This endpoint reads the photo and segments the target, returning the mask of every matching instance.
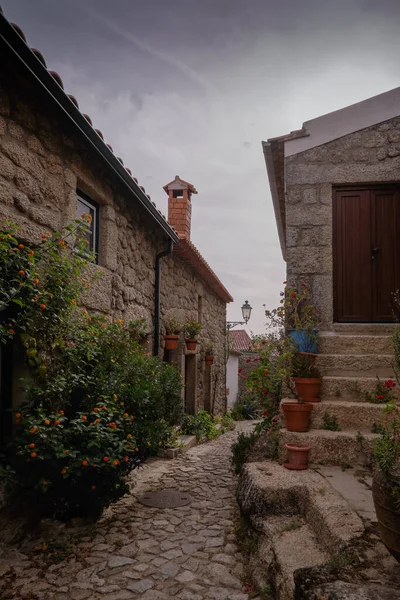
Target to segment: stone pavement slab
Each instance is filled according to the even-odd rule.
[[[108,509],[96,525],[89,527],[85,525],[59,531],[55,540],[29,536],[18,547],[0,546],[0,588],[3,599],[24,600],[29,597],[38,600],[163,600],[174,598],[181,600],[248,599],[242,585],[243,559],[235,544],[234,522],[237,505],[235,499],[236,479],[230,467],[230,448],[240,431],[251,431],[254,422],[238,423],[236,431],[225,434],[216,440],[193,448],[173,461],[156,459],[132,475],[132,493]],[[189,493],[193,499],[190,505],[177,508],[160,509],[143,506],[137,500],[143,492],[171,489]],[[50,550],[56,542],[58,553],[48,554],[38,551],[44,543]]]

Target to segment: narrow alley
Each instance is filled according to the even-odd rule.
[[[0,548],[0,587],[3,599],[74,600],[166,600],[173,597],[182,600],[248,600],[248,595],[242,591],[243,560],[235,544],[234,521],[237,504],[235,498],[236,479],[230,467],[231,446],[240,431],[252,430],[253,422],[241,422],[235,431],[225,434],[216,440],[193,448],[174,461],[156,460],[133,475],[136,479],[133,495],[126,497],[107,510],[101,520],[94,526],[55,530],[52,521],[41,539],[28,537],[17,550],[10,551],[9,547]],[[162,489],[177,490],[188,493],[192,498],[191,504],[178,508],[158,509],[144,506],[136,500],[147,492]]]

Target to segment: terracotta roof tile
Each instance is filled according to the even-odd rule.
[[[230,333],[231,346],[235,351],[240,352],[245,352],[251,350],[252,346],[252,341],[248,333],[244,330],[231,330]]]

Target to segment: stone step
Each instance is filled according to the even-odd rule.
[[[390,426],[396,414],[399,416],[399,411],[387,413],[381,413],[386,406],[385,404],[377,404],[362,402],[347,401],[338,399],[332,399],[328,400],[324,400],[320,403],[314,403],[311,415],[311,429],[324,429],[324,415],[328,415],[335,418],[342,430],[351,429],[359,430],[363,432],[372,432],[373,424],[377,425]]]
[[[311,463],[344,466],[354,466],[355,464],[365,466],[370,465],[372,461],[373,447],[375,441],[380,435],[367,432],[361,433],[361,438],[357,429],[341,431],[315,430],[304,433],[289,432],[284,428],[280,437],[280,461],[286,462],[287,452],[283,445],[288,443],[299,444],[305,444],[311,446],[309,457],[309,462]]]
[[[393,361],[393,356],[390,354],[375,355],[371,354],[318,354],[316,361],[316,365],[320,370],[322,375],[339,376],[349,376],[353,377],[362,376],[378,376],[382,378],[393,378],[394,374]]]
[[[323,376],[321,395],[322,399],[334,397],[338,399],[365,402],[365,393],[375,393],[378,380],[376,376],[353,376],[349,375],[343,376],[330,376]],[[382,378],[382,382],[387,378]]]
[[[400,325],[396,323],[334,323],[332,327],[333,331],[337,333],[349,335],[349,334],[356,335],[376,335],[380,336],[387,335],[392,335],[395,328]]]
[[[338,334],[334,332],[321,332],[319,335],[318,347],[321,354],[364,354],[367,352],[374,355],[385,354],[393,354],[392,335],[386,335]]]
[[[273,588],[276,594],[276,598],[280,600],[293,600],[295,591],[294,572],[298,569],[323,565],[329,560],[330,555],[320,548],[315,533],[302,517],[291,518],[284,517],[269,517],[265,522],[265,527],[268,542],[264,543],[264,549],[268,553],[272,552],[276,562],[276,567],[273,571],[274,575]]]

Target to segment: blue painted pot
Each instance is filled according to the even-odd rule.
[[[312,334],[304,330],[290,329],[289,334],[292,340],[296,347],[297,351],[302,352],[310,353],[314,353],[314,354],[318,352],[318,340],[317,338],[318,330],[313,330]]]

